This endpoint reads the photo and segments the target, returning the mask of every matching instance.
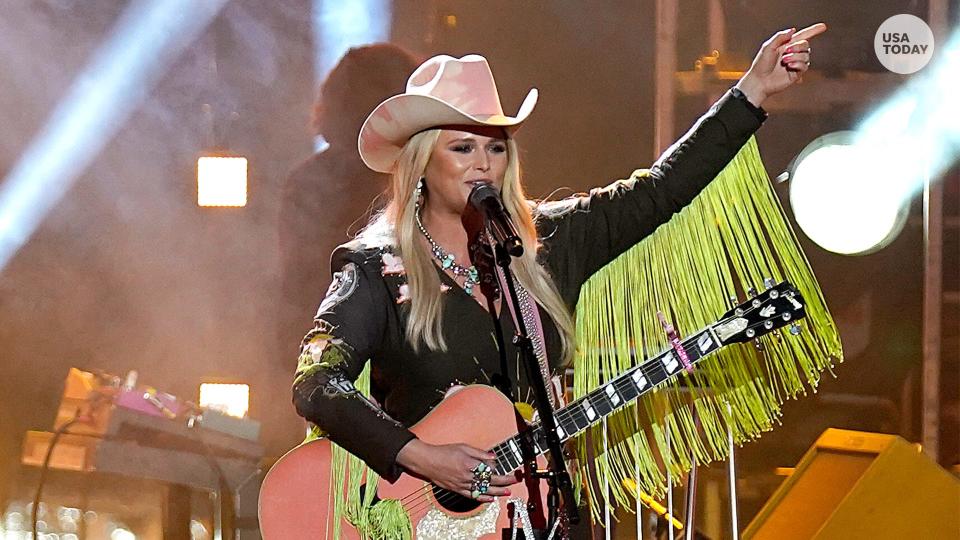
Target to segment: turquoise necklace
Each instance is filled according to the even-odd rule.
[[[475,266],[465,267],[456,263],[454,255],[445,251],[438,243],[434,241],[423,225],[420,218],[420,206],[418,201],[416,205],[415,214],[415,221],[420,231],[428,242],[431,248],[431,253],[439,262],[442,269],[464,279],[463,289],[467,294],[472,296],[474,288],[479,282],[479,277],[478,272]]]

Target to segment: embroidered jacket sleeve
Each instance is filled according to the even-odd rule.
[[[415,436],[402,425],[386,415],[381,408],[360,393],[354,385],[366,362],[379,352],[386,331],[388,298],[386,289],[379,277],[365,268],[361,253],[340,249],[334,255],[333,267],[336,271],[326,296],[319,307],[313,329],[303,338],[293,389],[293,401],[299,414],[319,427],[330,439],[362,459],[384,478],[394,481],[401,471],[396,462],[397,452]]]
[[[719,173],[760,126],[766,115],[763,110],[751,104],[739,90],[735,89],[728,92],[703,115],[685,135],[664,152],[648,172],[636,171],[628,180],[621,180],[602,188],[593,189],[589,194],[540,205],[538,223],[544,246],[544,260],[555,279],[565,301],[571,307],[576,303],[581,285],[598,270],[650,234],[692,201],[699,192]]]

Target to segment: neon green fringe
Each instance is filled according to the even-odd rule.
[[[759,354],[753,344],[731,345],[700,361],[693,375],[683,375],[607,418],[608,448],[604,453],[602,426],[593,427],[576,442],[586,489],[593,519],[600,519],[603,503],[633,509],[636,495],[629,492],[622,481],[635,478],[641,489],[656,496],[664,495],[667,469],[676,478],[690,470],[692,453],[700,465],[728,456],[727,433],[729,429],[737,445],[759,437],[762,432],[771,430],[781,413],[783,401],[816,389],[821,373],[843,359],[839,335],[811,269],[784,215],[763,166],[753,137],[722,172],[684,211],[598,272],[583,285],[576,313],[577,352],[574,362],[574,394],[577,399],[634,365],[631,350],[636,347],[637,356],[649,357],[669,346],[656,315],[658,310],[668,314],[680,332],[695,332],[731,308],[730,297],[749,289],[764,290],[763,278],[789,279],[805,297],[807,315],[800,336],[769,335],[759,338],[766,350]],[[609,481],[611,498],[593,486],[602,486]],[[636,171],[634,177],[648,177],[648,171]],[[691,412],[695,408],[699,417],[699,429]]]
[[[375,487],[380,477],[360,459],[354,456],[338,445],[331,442],[331,458],[329,498],[332,507],[331,516],[333,523],[332,538],[337,539],[342,537],[341,531],[344,518],[350,523],[364,539],[408,540],[412,538],[412,527],[409,517],[398,500],[382,500],[373,505],[376,492]],[[362,395],[369,396],[370,388],[370,367],[369,362],[353,384]],[[314,426],[304,442],[308,442],[323,436],[323,431]],[[361,488],[365,483],[367,487],[361,495]]]
[[[729,298],[751,287],[762,291],[764,278],[788,279],[802,292],[808,317],[800,322],[804,331],[798,336],[759,338],[766,350],[760,355],[752,344],[728,346],[699,362],[694,375],[679,375],[691,390],[682,390],[675,380],[607,418],[607,451],[600,425],[590,429],[576,441],[583,490],[596,521],[606,503],[633,511],[636,494],[628,492],[622,481],[634,478],[641,489],[657,497],[665,494],[667,469],[676,479],[690,470],[692,453],[700,464],[726,458],[728,429],[738,445],[757,438],[777,422],[783,401],[817,388],[821,373],[843,359],[839,335],[814,276],[783,213],[762,164],[753,138],[695,201],[657,231],[599,271],[583,285],[576,313],[577,353],[575,357],[574,394],[577,399],[633,366],[632,348],[647,357],[667,347],[666,337],[655,315],[658,310],[669,314],[680,332],[693,332],[712,322],[729,309]],[[330,494],[349,494],[332,497],[333,538],[339,538],[344,517],[366,538],[410,539],[413,533],[409,518],[399,502],[386,500],[373,505],[374,489],[368,489],[361,499],[360,485],[374,485],[378,477],[362,461],[333,444]],[[354,385],[365,395],[369,395],[369,364]],[[611,500],[593,488],[609,482]],[[699,416],[699,428],[692,417],[693,407]],[[642,169],[633,175],[648,176]]]

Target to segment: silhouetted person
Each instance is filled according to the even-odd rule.
[[[407,76],[418,66],[418,59],[408,52],[392,44],[376,44],[349,49],[322,83],[313,111],[313,126],[315,134],[323,136],[329,146],[300,164],[290,175],[283,186],[279,222],[282,298],[279,317],[280,358],[287,360],[295,356],[304,328],[308,327],[330,280],[330,254],[336,246],[348,240],[348,230],[355,221],[361,227],[366,221],[357,221],[371,206],[373,200],[387,185],[389,175],[373,172],[364,165],[356,151],[360,128],[369,111],[386,98],[404,91]]]

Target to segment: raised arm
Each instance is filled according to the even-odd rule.
[[[725,166],[759,127],[765,116],[764,112],[750,103],[742,92],[732,89],[703,115],[687,133],[666,151],[648,171],[635,171],[630,178],[593,190],[587,195],[541,205],[538,227],[543,237],[544,259],[555,279],[565,301],[572,306],[578,297],[580,286],[595,272],[654,231],[690,202]]]
[[[708,183],[719,174],[766,118],[766,113],[759,107],[767,98],[802,80],[802,75],[809,67],[810,49],[809,39],[825,31],[826,26],[821,23],[797,32],[793,29],[780,31],[764,43],[744,77],[700,118],[687,133],[663,153],[649,171],[635,171],[631,177],[592,191],[586,195],[543,205],[539,209],[538,225],[544,244],[543,258],[553,275],[566,302],[571,306],[576,302],[581,285],[595,272],[654,231],[693,200]]]

